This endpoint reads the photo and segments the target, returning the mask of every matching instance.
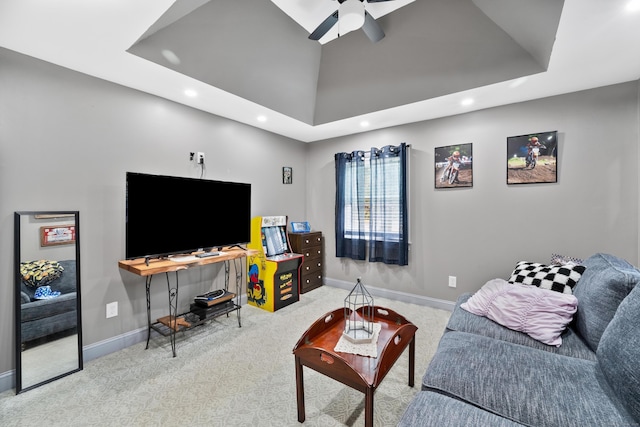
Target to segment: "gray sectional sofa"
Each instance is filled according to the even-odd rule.
[[[418,392],[401,419],[399,426],[492,426],[563,426],[640,426],[640,285],[640,271],[626,261],[608,254],[596,254],[582,262],[586,269],[572,292],[579,304],[572,322],[562,335],[562,344],[558,347],[546,345],[521,332],[508,329],[484,317],[473,314],[459,307],[472,296],[463,294],[458,301],[434,356],[422,380],[422,390]]]
[[[21,338],[23,343],[59,333],[66,332],[73,333],[77,328],[77,289],[76,260],[64,260],[59,263],[64,269],[63,275],[49,284],[52,290],[61,292],[60,296],[50,299],[37,300],[34,295],[35,288],[22,281],[21,286]]]

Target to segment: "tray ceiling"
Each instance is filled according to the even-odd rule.
[[[329,40],[311,41],[306,37],[336,6],[336,0],[232,0],[111,0],[107,2],[84,2],[76,0],[3,0],[0,4],[0,46],[42,60],[301,141],[308,142],[607,85],[640,79],[640,0],[397,0],[370,6],[397,7],[376,16],[387,37],[374,44],[359,31]]]
[[[318,125],[484,86],[546,71],[562,10],[563,1],[463,0],[395,1],[367,4],[372,14],[381,6],[378,21],[388,36],[373,44],[360,30],[335,39],[337,33],[329,34],[318,43],[307,39],[308,34],[337,8],[337,0],[309,0],[305,2],[280,0],[273,3],[238,0],[231,2],[209,1],[190,11],[193,1],[178,0],[148,32],[129,49],[131,53],[311,125]]]

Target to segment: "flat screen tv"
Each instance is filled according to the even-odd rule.
[[[126,172],[126,259],[154,258],[177,254],[186,254],[202,249],[206,250],[244,244],[250,241],[251,184]]]

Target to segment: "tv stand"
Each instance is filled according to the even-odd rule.
[[[238,326],[241,327],[240,304],[240,297],[241,291],[246,285],[246,277],[243,273],[244,258],[257,252],[245,249],[227,248],[217,256],[198,258],[196,252],[182,261],[178,260],[144,258],[133,260],[123,260],[118,262],[119,267],[139,276],[145,277],[147,317],[148,324],[146,349],[148,349],[152,329],[164,336],[169,336],[173,355],[176,358],[175,332],[193,328],[222,315],[237,311]],[[178,313],[179,271],[219,262],[224,262],[225,272],[225,293],[233,296],[207,308],[191,304],[190,311],[183,313]],[[151,303],[150,288],[153,276],[162,273],[166,276],[169,304],[169,315],[160,318],[154,323],[151,319]],[[235,290],[229,289],[230,271],[230,261],[234,261],[235,271]],[[175,288],[171,287],[169,276],[170,271],[175,273]]]

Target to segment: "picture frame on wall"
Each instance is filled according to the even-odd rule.
[[[283,183],[284,184],[292,184],[292,167],[283,167],[282,169]]]
[[[507,137],[507,185],[542,183],[557,183],[557,158],[558,146],[557,131],[550,131]]]
[[[40,227],[40,247],[59,245],[72,244],[76,243],[76,229],[74,224],[65,224],[63,225],[58,225],[44,226]]]
[[[445,146],[435,148],[434,161],[434,184],[437,189],[442,188],[473,187],[473,164],[472,143],[463,143],[461,144]]]

